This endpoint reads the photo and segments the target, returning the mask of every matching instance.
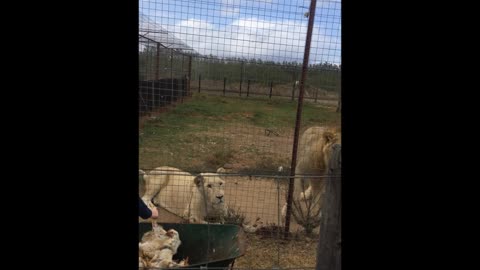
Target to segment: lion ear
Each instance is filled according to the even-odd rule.
[[[200,186],[204,183],[204,177],[201,175],[199,175],[195,177],[194,180],[195,185]]]
[[[323,134],[323,137],[326,143],[330,143],[331,142],[335,139],[335,135],[334,133],[329,131],[325,131]]]
[[[226,170],[222,167],[221,167],[217,169],[217,173],[226,173]]]

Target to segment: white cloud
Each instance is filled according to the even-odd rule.
[[[276,24],[272,22],[261,20],[254,18],[249,18],[245,19],[242,19],[236,20],[230,25],[234,26],[238,26],[236,27],[251,29],[249,28],[262,29],[271,29],[275,28]]]
[[[276,0],[260,0],[262,1],[256,0],[221,0],[219,4],[220,4],[220,14],[225,17],[235,17],[241,14],[240,13],[241,8],[250,7],[254,7],[258,5],[265,4],[265,3],[270,4],[274,2]]]
[[[302,61],[303,57],[307,27],[307,22],[289,20],[277,21],[268,21],[255,18],[244,18],[235,20],[226,26],[214,24],[208,22],[204,20],[192,19],[182,21],[170,29],[176,36],[202,54],[207,55],[211,54],[221,57],[229,57],[260,58],[265,60],[286,61]],[[328,62],[340,63],[340,41],[339,37],[328,36],[325,31],[315,27],[313,32],[310,62],[315,63],[328,61]]]
[[[180,27],[194,28],[207,29],[213,29],[213,25],[203,20],[195,19],[190,19],[182,21],[179,24]]]
[[[253,3],[272,3],[276,0],[221,0],[221,3],[227,5],[231,5],[235,4],[237,5],[242,4],[240,3],[250,2],[249,5],[251,5]]]

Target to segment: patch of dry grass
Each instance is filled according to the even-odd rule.
[[[280,166],[289,167],[292,148],[296,108],[296,103],[286,100],[274,99],[270,100],[249,98],[210,96],[200,94],[196,94],[188,101],[158,115],[153,119],[145,122],[140,132],[140,147],[139,152],[140,168],[147,170],[160,166],[171,166],[194,173],[199,172],[214,171],[225,163],[231,163],[234,171],[272,171]],[[314,104],[305,103],[303,112],[303,125],[339,126],[340,120],[340,115],[331,109],[318,106]]]

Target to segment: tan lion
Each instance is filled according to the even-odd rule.
[[[327,172],[329,159],[331,154],[333,144],[341,143],[341,134],[323,127],[310,127],[302,134],[299,143],[297,167],[295,171],[296,175],[294,186],[293,200],[294,204],[292,208],[294,216],[299,224],[306,222],[297,218],[304,216],[306,212],[313,213],[318,217],[314,218],[318,220],[321,215],[321,198],[325,189],[325,178],[323,177]],[[285,221],[287,206],[285,203],[282,209],[282,219]]]

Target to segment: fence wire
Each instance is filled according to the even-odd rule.
[[[139,159],[141,171],[139,177],[140,195],[146,202],[153,201],[160,211],[159,223],[194,223],[205,220],[209,224],[219,223],[240,225],[246,233],[246,254],[235,261],[234,268],[263,269],[272,268],[295,269],[309,269],[315,266],[323,193],[326,181],[339,181],[340,175],[329,175],[326,166],[327,160],[319,157],[318,152],[328,156],[329,144],[340,143],[341,41],[341,2],[334,0],[318,0],[316,5],[307,76],[304,82],[304,98],[301,121],[292,209],[292,222],[288,236],[284,238],[285,220],[284,213],[289,187],[296,118],[309,16],[310,0],[163,0],[140,0],[139,47],[139,114],[140,118]],[[311,194],[310,199],[301,199],[307,194]]]

